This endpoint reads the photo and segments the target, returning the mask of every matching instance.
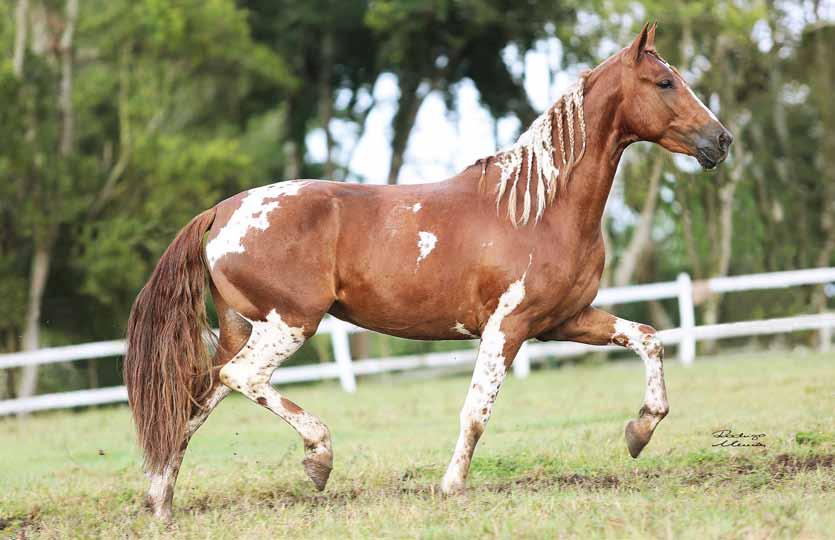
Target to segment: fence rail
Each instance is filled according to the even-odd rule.
[[[643,301],[677,298],[681,327],[659,331],[659,337],[665,345],[677,345],[679,359],[686,364],[694,362],[696,341],[814,330],[820,331],[823,346],[828,348],[835,325],[835,313],[799,315],[792,317],[695,326],[694,291],[713,294],[764,289],[774,289],[835,282],[835,267],[717,278],[694,283],[688,274],[680,274],[677,281],[602,289],[594,301],[594,305],[612,305]],[[338,379],[346,392],[355,392],[357,376],[423,368],[439,368],[469,365],[475,361],[476,350],[472,349],[383,358],[353,360],[348,334],[367,330],[333,318],[326,318],[320,326],[319,333],[330,334],[335,362],[329,363],[278,368],[271,380],[276,384],[332,379]],[[127,393],[124,386],[57,393],[0,401],[0,416],[44,410],[84,406],[127,401]],[[0,369],[108,357],[123,356],[125,349],[123,339],[0,355]],[[531,343],[521,347],[513,366],[515,376],[524,377],[529,373],[531,363],[542,361],[549,357],[570,357],[596,350],[617,350],[617,347],[597,347],[568,342]]]

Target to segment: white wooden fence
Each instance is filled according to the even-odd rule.
[[[811,330],[821,331],[823,345],[828,348],[835,323],[835,313],[799,315],[784,318],[695,326],[694,290],[703,294],[784,288],[794,286],[835,282],[835,268],[816,269],[716,278],[694,284],[688,274],[681,274],[676,281],[605,289],[599,291],[594,305],[610,305],[652,300],[677,298],[680,318],[680,328],[662,330],[658,333],[664,345],[677,345],[679,358],[685,365],[694,362],[697,341]],[[279,368],[271,378],[274,384],[331,379],[338,379],[346,392],[355,392],[357,376],[404,370],[468,365],[474,363],[476,351],[472,349],[395,357],[353,360],[350,348],[349,334],[366,330],[333,318],[327,318],[321,323],[319,333],[330,334],[335,362]],[[127,401],[125,386],[114,387],[40,395],[28,398],[0,401],[0,416],[35,411]],[[124,354],[125,342],[116,340],[0,355],[0,369],[31,365],[120,356]],[[596,347],[567,342],[531,342],[523,345],[513,365],[515,376],[526,377],[532,361],[541,361],[549,357],[568,357],[596,350],[617,349],[617,347]]]

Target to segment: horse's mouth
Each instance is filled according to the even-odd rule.
[[[724,161],[727,156],[727,153],[716,153],[719,155],[712,155],[714,153],[705,149],[699,149],[696,154],[696,158],[702,168],[708,170],[715,169],[718,165]]]

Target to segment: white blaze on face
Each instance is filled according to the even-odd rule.
[[[415,213],[419,212],[421,210],[422,206],[420,202],[416,202],[411,208],[412,212]]]
[[[467,336],[473,338],[479,337],[471,332],[465,327],[463,323],[456,321],[456,325],[451,329],[462,335]]]
[[[240,207],[236,210],[217,236],[206,244],[206,255],[210,268],[213,268],[217,261],[225,255],[231,253],[242,253],[246,251],[242,241],[251,229],[266,230],[270,224],[268,217],[269,213],[280,207],[281,198],[287,196],[295,196],[309,182],[303,181],[288,181],[251,189],[241,201]]]
[[[419,250],[419,254],[416,262],[419,263],[431,253],[435,247],[437,242],[437,238],[433,233],[425,231],[421,231],[418,233],[419,237],[417,244]]]
[[[685,84],[686,89],[692,97],[706,112],[711,119],[716,122],[720,122],[719,121],[713,112],[698,98],[692,90],[689,85]]]

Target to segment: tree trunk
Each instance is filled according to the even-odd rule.
[[[74,123],[72,102],[74,50],[73,41],[78,13],[78,0],[67,0],[66,9],[66,22],[60,43],[61,73],[59,96],[59,104],[62,120],[62,127],[59,151],[63,158],[71,156],[74,144]]]
[[[45,239],[36,243],[31,269],[28,306],[26,314],[24,330],[22,341],[22,351],[32,351],[38,349],[40,340],[40,318],[43,295],[49,271],[51,256],[51,243],[49,239]],[[35,394],[37,383],[38,365],[30,365],[22,368],[21,377],[18,396],[22,398],[29,397]]]
[[[47,224],[44,231],[36,235],[33,258],[30,273],[29,297],[24,329],[22,348],[26,351],[38,350],[40,344],[40,331],[42,300],[49,273],[53,243],[58,227],[53,224]],[[62,158],[67,159],[71,156],[74,144],[74,127],[72,103],[73,73],[73,41],[78,12],[78,0],[66,0],[66,20],[60,43],[61,78],[59,88],[58,104],[61,116],[61,130],[59,146],[59,152]],[[24,398],[34,395],[37,389],[38,365],[24,366],[21,377],[19,396]]]
[[[18,79],[22,78],[26,46],[28,25],[28,10],[29,4],[28,0],[18,0],[16,11],[16,30],[13,57],[13,69],[14,73]]]
[[[398,108],[393,121],[392,155],[388,177],[388,184],[397,184],[399,173],[403,165],[405,152],[407,148],[409,138],[415,122],[417,114],[425,96],[420,90],[420,78],[402,73],[399,79],[400,95],[398,102]]]
[[[744,150],[738,140],[737,145],[737,153],[731,170],[722,176],[727,175],[728,180],[719,187],[718,198],[719,207],[718,214],[718,238],[714,237],[714,242],[718,243],[714,268],[711,277],[722,277],[728,274],[732,253],[733,227],[733,208],[736,189],[741,179],[745,164],[745,155]],[[719,316],[722,298],[721,294],[713,294],[708,297],[703,308],[703,324],[715,324],[719,322]],[[717,351],[716,340],[704,341],[703,349],[709,354],[713,354]]]
[[[657,202],[663,168],[663,155],[657,152],[650,173],[648,193],[641,212],[639,220],[635,227],[634,233],[615,271],[614,286],[626,286],[633,278],[641,256],[646,252],[651,241],[652,224]]]
[[[295,98],[291,94],[285,102],[284,122],[283,123],[281,136],[284,141],[283,148],[285,159],[283,178],[285,180],[292,180],[297,179],[301,176],[302,162],[302,153],[296,141],[296,136],[294,126],[296,107]]]
[[[829,57],[829,50],[824,39],[823,28],[818,28],[814,37],[814,54],[816,67],[813,77],[815,99],[823,129],[822,145],[823,150],[818,157],[822,174],[822,197],[820,213],[820,229],[825,241],[818,253],[816,263],[818,267],[830,266],[835,247],[835,135],[832,128],[832,123],[835,119],[835,110],[832,105],[833,79],[833,70]],[[827,302],[824,285],[818,285],[812,294],[812,304],[815,311],[826,312]],[[820,347],[828,349],[832,333],[819,332]]]
[[[333,180],[335,168],[333,152],[334,142],[330,126],[333,115],[333,93],[332,88],[334,43],[333,34],[329,32],[323,37],[321,59],[321,70],[319,83],[320,87],[319,92],[320,103],[319,112],[326,141],[326,157],[323,169],[324,179]]]

